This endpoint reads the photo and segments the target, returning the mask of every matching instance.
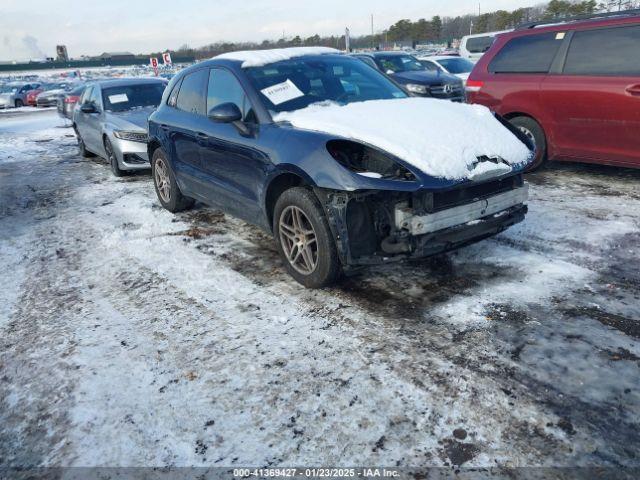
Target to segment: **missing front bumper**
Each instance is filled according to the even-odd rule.
[[[364,191],[360,192],[345,192],[321,189],[314,189],[325,209],[328,222],[333,233],[339,256],[345,268],[393,262],[409,258],[420,258],[456,249],[494,235],[523,220],[526,213],[527,188],[518,187],[481,200],[425,213],[424,203],[415,196],[397,192]]]
[[[395,225],[398,230],[405,231],[414,236],[423,235],[459,225],[465,224],[508,209],[517,205],[524,204],[528,198],[528,184],[518,188],[464,205],[459,206],[436,212],[423,215],[416,215],[408,205],[397,205],[394,214]]]

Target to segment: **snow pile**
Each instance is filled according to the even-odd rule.
[[[349,104],[342,106],[335,103],[318,103],[297,111],[279,113],[274,116],[274,121],[286,121],[299,128],[322,132],[367,143],[391,154],[418,168],[428,175],[450,179],[472,178],[481,172],[485,174],[486,168],[481,162],[474,171],[479,156],[500,157],[513,166],[527,162],[530,156],[528,148],[496,119],[485,106],[460,104],[441,100],[421,98],[407,98],[391,100],[376,100]]]
[[[340,51],[333,48],[325,47],[291,47],[293,48],[272,49],[264,50],[244,51],[230,52],[219,55],[213,58],[220,59],[225,59],[242,61],[242,68],[265,66],[265,65],[298,57],[310,55],[333,54],[341,53]]]

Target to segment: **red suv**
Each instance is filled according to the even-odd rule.
[[[548,159],[579,161],[640,168],[640,10],[575,19],[561,23],[524,25],[511,32],[498,36],[490,49],[478,62],[467,81],[467,101],[484,105],[508,119],[535,142],[538,154],[530,169],[538,168]]]

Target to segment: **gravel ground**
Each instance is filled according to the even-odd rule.
[[[505,466],[640,466],[640,216],[639,171],[558,164],[529,177],[531,189],[530,212],[525,222],[492,239],[450,254],[418,262],[368,269],[325,291],[304,290],[284,273],[270,237],[253,227],[205,206],[175,216],[160,208],[147,172],[115,179],[103,160],[80,158],[72,131],[52,111],[3,113],[0,117],[0,358],[0,467],[65,466],[209,466],[348,465],[482,467]]]

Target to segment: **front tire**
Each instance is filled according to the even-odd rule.
[[[79,151],[82,157],[87,158],[93,157],[96,155],[86,149],[86,146],[78,130],[74,126],[75,133],[77,138]]]
[[[278,199],[274,210],[273,223],[273,230],[278,250],[283,259],[286,269],[293,278],[307,288],[322,288],[335,282],[339,277],[341,270],[341,266],[333,236],[323,209],[317,198],[310,190],[300,187],[296,187],[285,191]]]
[[[178,186],[175,177],[164,152],[160,147],[153,152],[151,164],[155,190],[159,201],[164,208],[173,213],[185,210],[191,208],[195,202],[193,199],[183,195]]]
[[[540,168],[546,164],[547,160],[547,145],[545,133],[541,126],[532,118],[524,116],[520,116],[510,119],[511,124],[521,131],[526,136],[532,141],[535,147],[535,156],[533,162],[526,168],[525,172],[531,172]]]
[[[105,152],[107,156],[107,159],[110,165],[111,169],[115,177],[121,177],[125,175],[125,171],[120,168],[118,162],[116,154],[110,141],[106,136],[104,139],[104,144]]]

